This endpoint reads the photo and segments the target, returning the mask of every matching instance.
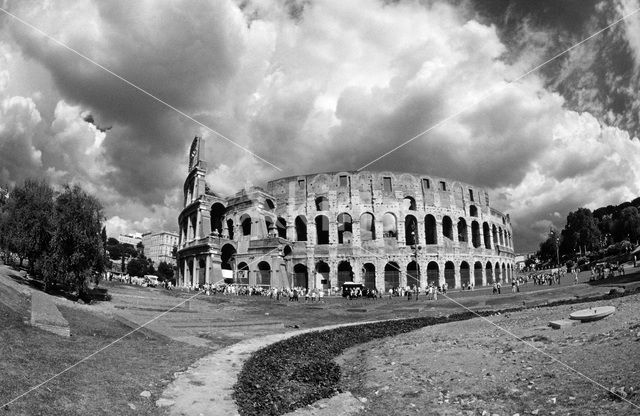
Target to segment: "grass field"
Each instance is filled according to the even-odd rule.
[[[208,351],[177,342],[152,332],[142,330],[128,336],[51,381],[4,407],[2,415],[111,415],[116,414],[157,415],[163,412],[155,406],[155,399],[172,377],[174,372],[180,371]],[[0,302],[0,354],[3,358],[0,362],[0,372],[2,379],[0,386],[0,396],[3,404],[15,398],[129,332],[133,329],[108,317],[70,308],[60,307],[61,312],[69,322],[72,336],[65,338],[32,327],[23,321],[28,312],[15,306],[11,308]],[[4,287],[2,297],[22,296]],[[150,391],[151,398],[140,397],[142,391]],[[29,306],[25,299],[24,306]]]

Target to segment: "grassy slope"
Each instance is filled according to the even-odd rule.
[[[19,399],[4,409],[3,414],[45,415],[128,414],[163,414],[155,405],[155,400],[174,373],[184,368],[208,351],[185,345],[148,331],[143,331],[132,334],[41,387]],[[23,315],[0,303],[0,354],[3,358],[0,362],[0,395],[3,404],[9,401],[129,332],[132,328],[106,317],[74,309],[61,307],[61,311],[70,324],[72,337],[64,338],[32,327],[23,323]],[[145,389],[152,393],[150,400],[139,395]]]

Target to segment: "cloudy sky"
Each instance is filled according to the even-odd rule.
[[[517,251],[534,250],[551,226],[563,227],[569,210],[621,203],[640,195],[640,12],[523,78],[527,71],[640,7],[639,0],[442,1],[308,0],[173,0],[48,0],[0,0],[2,8],[274,164],[278,169],[259,160],[59,45],[12,17],[0,12],[0,185],[14,185],[29,177],[47,177],[52,184],[77,183],[104,202],[108,233],[176,230],[189,143],[196,134],[206,137],[210,184],[224,195],[283,176],[324,171],[355,170],[442,120],[447,120],[423,136],[366,168],[426,172],[487,187],[495,206],[511,215]]]

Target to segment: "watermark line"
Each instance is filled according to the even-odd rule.
[[[572,46],[543,62],[521,75],[505,84],[492,88],[480,95],[478,99],[446,117],[418,134],[400,144],[378,157],[357,169],[358,172],[364,169],[403,147],[456,117],[483,101],[484,99],[493,94],[504,89],[512,84],[517,82],[546,65],[595,37],[607,30],[632,16],[640,11],[639,8],[631,12],[616,20],[612,23],[596,32]]]
[[[570,370],[576,374],[628,403],[640,410],[640,406],[619,395],[605,386],[589,377],[583,373],[577,370],[527,341],[519,337],[510,331],[481,315],[475,311],[469,308],[443,293],[442,296],[446,299],[454,303],[465,310],[473,314],[504,332],[519,341],[525,344],[540,353],[551,359],[555,362]],[[380,259],[386,259],[385,257],[361,247],[362,250]],[[392,262],[388,262],[391,266],[399,272],[401,272],[401,269],[393,264]]]
[[[222,139],[242,150],[259,160],[279,171],[282,171],[282,169],[243,146],[214,129],[195,119],[179,109],[175,107],[139,86],[128,80],[104,66],[61,41],[29,23],[12,13],[1,7],[0,12],[4,13],[8,16],[37,32],[55,43],[94,65],[156,101],[179,114]]]

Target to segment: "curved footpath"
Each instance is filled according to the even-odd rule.
[[[156,401],[157,406],[168,408],[170,415],[191,415],[234,416],[239,415],[237,407],[232,395],[234,385],[245,361],[256,351],[273,343],[304,333],[334,329],[340,327],[358,325],[380,321],[369,321],[327,326],[271,335],[245,340],[200,359],[184,372],[176,374],[176,378],[164,391],[161,398]],[[359,400],[347,392],[317,402],[312,405],[287,414],[291,416],[319,416],[352,415],[358,413],[363,407]],[[606,293],[617,284],[592,289],[582,284],[573,286],[579,294],[592,296]],[[505,299],[504,304],[491,305],[500,309],[507,307],[522,306],[522,297],[516,302],[512,299]],[[559,297],[549,297],[548,301],[558,301],[576,298],[575,293],[571,295],[565,293]],[[540,293],[534,292],[525,293],[534,299]],[[627,289],[635,289],[640,283],[636,282]],[[552,292],[555,290],[544,288],[540,292]],[[487,298],[498,299],[488,294]]]
[[[341,327],[358,325],[380,321],[368,321],[327,326],[259,337],[243,341],[209,355],[199,360],[186,371],[178,374],[176,378],[164,391],[161,398],[156,401],[158,407],[168,407],[171,415],[233,416],[238,415],[237,407],[232,395],[234,385],[245,361],[256,351],[266,346],[291,337],[309,332],[329,330]],[[312,408],[304,408],[292,413],[300,416],[313,414],[318,416],[339,414],[344,415],[352,414],[360,410],[360,402],[348,393],[344,393],[316,403],[314,414]]]

